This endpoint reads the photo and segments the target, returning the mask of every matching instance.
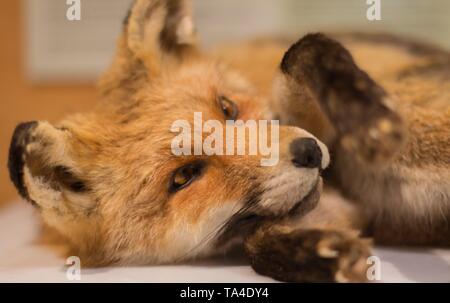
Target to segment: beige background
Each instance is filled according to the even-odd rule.
[[[25,78],[22,58],[24,57],[23,47],[21,1],[14,0],[12,1],[2,1],[0,12],[0,37],[1,41],[0,52],[0,168],[0,205],[16,197],[16,192],[9,180],[7,168],[7,155],[10,138],[16,124],[20,122],[39,119],[53,121],[70,112],[88,109],[95,101],[95,90],[92,85],[57,85],[35,86],[29,83]]]

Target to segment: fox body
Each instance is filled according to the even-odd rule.
[[[352,33],[330,35],[341,42],[351,53],[357,65],[371,77],[386,92],[382,102],[400,117],[402,125],[396,124],[395,135],[375,144],[372,149],[365,150],[363,141],[359,147],[352,146],[354,138],[339,133],[337,120],[332,121],[317,101],[319,93],[306,86],[293,94],[281,78],[274,80],[264,74],[264,70],[277,70],[279,63],[290,43],[283,45],[278,41],[260,41],[237,47],[230,47],[221,58],[248,72],[247,76],[259,84],[262,90],[268,87],[272,88],[271,111],[280,119],[282,124],[296,125],[309,131],[320,139],[331,149],[332,166],[329,180],[347,196],[356,202],[366,219],[366,228],[378,243],[386,244],[435,245],[449,245],[449,232],[450,162],[450,53],[431,46],[384,34],[368,34]],[[363,126],[363,120],[368,118],[370,107],[362,109],[362,113],[352,113],[351,104],[340,103],[345,119],[361,119],[353,124],[355,133]],[[254,48],[266,51],[253,56]],[[363,130],[362,136],[370,137],[370,130]],[[256,71],[251,70],[250,66],[257,66]],[[254,57],[261,63],[251,62]]]
[[[366,260],[370,253],[370,243],[357,235],[362,231],[379,242],[401,244],[448,244],[450,208],[450,89],[450,56],[447,52],[385,36],[355,34],[335,36],[343,45],[323,35],[308,35],[293,45],[281,39],[265,40],[223,47],[209,53],[198,50],[188,4],[184,1],[137,0],[126,19],[114,61],[99,82],[101,101],[91,112],[69,116],[55,126],[43,121],[20,124],[14,133],[10,149],[9,164],[11,178],[21,195],[35,205],[45,224],[62,235],[74,255],[80,256],[84,265],[171,263],[224,252],[234,245],[243,244],[254,270],[281,280],[294,281],[360,281],[365,279]],[[173,121],[182,119],[193,123],[193,112],[202,112],[203,118],[221,121],[279,119],[279,162],[273,166],[260,166],[261,155],[174,155],[171,149],[174,133],[170,131]],[[329,147],[331,151],[331,163],[324,191],[320,174],[330,163]]]

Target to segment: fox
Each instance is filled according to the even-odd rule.
[[[71,114],[55,125],[43,120],[20,123],[12,135],[8,162],[10,176],[20,195],[34,206],[47,231],[57,234],[67,247],[67,254],[79,256],[83,266],[96,266],[177,263],[226,253],[237,247],[245,252],[249,263],[257,273],[282,281],[299,282],[367,282],[368,259],[371,255],[373,243],[387,245],[449,245],[450,239],[450,53],[438,47],[387,34],[365,33],[311,33],[298,40],[276,37],[224,45],[205,51],[200,48],[189,0],[136,0],[126,17],[113,60],[98,82],[99,102],[90,112]],[[217,120],[224,124],[229,120],[280,120],[278,162],[272,166],[261,166],[262,155],[174,155],[171,148],[173,121],[183,119],[193,124],[193,112],[201,112],[204,118]]]

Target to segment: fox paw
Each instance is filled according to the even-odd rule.
[[[349,233],[317,230],[297,230],[289,233],[271,234],[261,234],[247,243],[246,248],[252,267],[257,273],[268,276],[281,281],[292,282],[362,282],[367,281],[366,273],[368,268],[367,261],[370,255],[370,241],[359,238]]]

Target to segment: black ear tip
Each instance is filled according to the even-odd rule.
[[[299,41],[299,43],[304,43],[310,41],[315,41],[328,39],[326,35],[322,33],[318,32],[319,33],[309,33],[302,37]]]
[[[29,122],[20,123],[16,128],[12,137],[10,146],[9,150],[8,161],[8,166],[10,178],[13,183],[22,197],[33,203],[29,196],[23,181],[24,155],[25,148],[29,140],[29,132],[37,126],[38,122],[34,121]]]
[[[352,62],[350,53],[337,41],[328,37],[328,36],[322,33],[309,33],[304,36],[289,48],[289,49],[284,56],[281,65],[281,70],[285,73],[289,73],[291,68],[295,65],[302,64],[316,64],[316,60],[323,60],[323,57],[329,57],[336,53],[341,54]]]
[[[130,7],[127,12],[125,16],[125,18],[124,18],[122,23],[124,27],[128,26],[129,21],[131,14],[132,8]]]
[[[286,53],[285,53],[280,66],[281,70],[285,73],[289,73],[290,69],[295,62],[297,62],[299,54],[303,51],[303,49],[308,47],[308,46],[321,44],[320,42],[328,39],[324,34],[320,33],[308,33],[290,47]]]

